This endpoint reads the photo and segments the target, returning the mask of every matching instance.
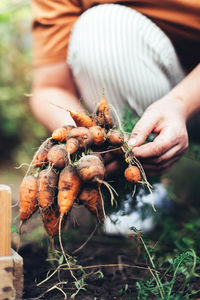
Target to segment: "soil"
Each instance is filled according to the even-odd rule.
[[[134,297],[136,286],[136,282],[149,273],[141,259],[137,257],[136,240],[133,236],[128,238],[106,236],[97,234],[87,244],[83,249],[76,254],[77,264],[83,267],[97,265],[99,266],[84,271],[89,275],[85,280],[86,285],[84,290],[79,292],[75,299],[99,300],[116,299],[135,299]],[[34,299],[39,297],[39,299],[64,299],[64,294],[60,291],[56,289],[50,292],[46,293],[48,289],[62,281],[68,282],[67,285],[63,285],[62,289],[69,297],[77,291],[74,281],[68,270],[64,270],[56,274],[39,287],[36,284],[46,278],[47,272],[55,270],[55,266],[50,265],[46,260],[48,255],[47,250],[47,245],[40,246],[38,243],[34,244],[29,243],[22,246],[19,253],[24,259],[24,299]],[[80,239],[80,233],[77,233],[69,242],[70,249],[73,243],[73,250],[79,247],[81,240],[84,241],[83,236]],[[74,271],[77,278],[81,278],[80,272]],[[69,248],[67,253],[72,253]],[[46,243],[48,241],[43,241],[44,245]]]
[[[77,293],[77,284],[69,271],[62,256],[58,239],[55,239],[55,251],[52,253],[51,242],[44,232],[36,231],[44,227],[39,224],[39,215],[35,215],[24,227],[24,237],[28,234],[27,243],[24,238],[18,253],[23,257],[24,263],[24,295],[23,299],[29,300],[38,299],[71,299],[72,295],[76,293],[75,300],[119,300],[133,300],[138,299],[138,283],[145,279],[152,279],[152,275],[147,267],[151,265],[146,255],[137,235],[133,234],[125,237],[119,236],[109,236],[104,234],[99,227],[92,239],[88,241],[86,245],[77,252],[73,254],[87,239],[94,227],[93,222],[87,223],[88,216],[85,212],[79,210],[79,215],[78,220],[80,220],[79,226],[75,226],[73,221],[70,223],[70,227],[62,232],[62,242],[66,253],[76,258],[76,262],[70,266],[77,268],[79,266],[79,270],[73,270],[73,274],[84,284],[83,288]],[[179,274],[173,290],[178,292],[184,281],[184,276]],[[65,264],[63,268],[43,283],[38,286],[38,284],[45,280],[49,275],[53,273],[60,264]],[[191,284],[194,290],[199,290],[200,281],[198,276]],[[164,279],[165,268],[158,270]],[[162,228],[157,227],[156,231],[160,236]],[[177,222],[181,224],[181,218],[177,217]],[[36,242],[31,242],[31,237],[34,241],[34,234]],[[181,216],[183,210],[178,210]],[[152,300],[159,299],[152,296]],[[65,282],[65,284],[58,284],[61,282]],[[155,229],[152,234],[155,235]],[[165,250],[163,247],[163,254]],[[72,261],[70,257],[67,258]]]

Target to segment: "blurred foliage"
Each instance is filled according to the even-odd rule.
[[[32,68],[31,55],[31,38],[30,34],[32,17],[31,12],[30,2],[22,0],[0,0],[0,7],[0,75],[0,137],[1,141],[0,146],[1,155],[0,164],[6,160],[11,160],[16,164],[20,164],[24,162],[29,162],[35,149],[45,137],[47,133],[44,129],[33,117],[29,107],[28,97],[24,95],[30,93],[31,81],[32,74],[31,73]]]

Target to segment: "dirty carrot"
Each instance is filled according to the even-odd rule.
[[[106,99],[103,95],[98,106],[96,114],[97,116],[97,121],[100,126],[104,126],[109,128],[113,127],[113,121],[111,117],[110,110],[108,103]]]
[[[70,126],[65,126],[55,129],[52,134],[52,138],[57,141],[60,142],[65,142],[68,134],[73,127],[74,129],[74,126],[72,126],[68,125]]]
[[[123,145],[124,141],[124,136],[118,131],[114,129],[110,129],[107,134],[107,140],[110,145],[114,146],[118,146],[118,147]]]
[[[50,170],[47,169],[43,170],[39,173],[39,174],[37,182],[37,187],[38,193],[37,195],[38,199],[38,203],[40,207],[44,209],[48,208],[53,204],[57,191],[57,184],[58,176],[54,170]]]
[[[94,155],[86,155],[82,157],[81,157],[78,162],[77,165],[77,170],[80,177],[82,181],[87,182],[91,182],[96,183],[94,182],[99,182],[99,183],[103,181],[105,173],[105,169],[104,165],[102,161],[98,156]]]
[[[32,175],[31,175],[24,177],[24,178],[20,186],[20,196],[19,215],[21,222],[22,223],[28,219],[36,210],[38,208],[37,203],[37,178]]]
[[[75,127],[77,128],[73,128],[69,133],[67,137],[67,140],[71,138],[74,138],[78,140],[80,148],[82,148],[86,149],[91,145],[93,141],[92,136],[88,128],[84,127]]]
[[[71,155],[72,154],[76,152],[79,148],[79,141],[75,138],[69,138],[66,142],[66,152]]]
[[[95,146],[99,146],[103,145],[106,139],[106,133],[105,129],[100,126],[96,125],[97,126],[93,126],[89,128],[89,130],[93,138],[93,142]]]
[[[81,181],[78,175],[75,167],[71,165],[66,166],[61,172],[59,177],[58,188],[58,204],[60,211],[61,217],[71,209],[76,198],[80,190],[81,186]]]
[[[49,162],[50,163],[56,168],[61,169],[65,167],[66,161],[66,152],[64,143],[59,145],[54,145],[50,150],[47,157]]]
[[[34,155],[33,159],[31,163],[32,166],[36,168],[36,167],[40,167],[44,166],[47,162],[47,158],[49,150],[55,145],[55,141],[51,138],[49,138],[45,140],[41,145]]]
[[[113,205],[114,196],[113,191],[117,194],[115,190],[112,188],[110,184],[103,180],[105,175],[105,168],[103,162],[100,157],[101,156],[93,155],[86,155],[82,157],[81,157],[77,163],[77,165],[76,165],[78,173],[80,177],[83,182],[93,183],[97,183],[98,188],[101,195],[100,186],[103,184],[107,187],[110,193],[111,197],[111,204]],[[103,199],[102,202],[103,204]]]
[[[69,110],[70,114],[72,118],[76,124],[77,127],[84,127],[88,128],[97,124],[94,118],[90,116],[85,113],[82,112],[72,111]]]
[[[88,208],[88,210],[92,212],[99,220],[99,221],[103,223],[104,219],[104,215],[102,212],[102,202],[101,197],[99,191],[96,187],[87,185],[89,186],[85,186],[81,191],[78,198],[82,202],[84,206]]]
[[[125,175],[126,180],[132,183],[136,183],[140,181],[141,181],[141,174],[140,170],[137,166],[133,166],[131,165],[127,167],[124,172],[124,177]]]
[[[46,231],[49,236],[53,237],[58,235],[59,233],[59,222],[60,214],[59,209],[57,206],[53,206],[46,210],[45,209],[45,213],[42,209],[41,214],[43,223]],[[62,228],[64,224],[64,218],[62,221]]]

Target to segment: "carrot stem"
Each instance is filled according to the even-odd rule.
[[[69,260],[68,260],[63,247],[61,236],[61,226],[64,215],[63,214],[60,216],[59,225],[59,242],[63,256],[69,268],[69,269],[71,276],[75,279],[76,283],[78,280],[73,273],[73,271],[71,269],[70,265]]]

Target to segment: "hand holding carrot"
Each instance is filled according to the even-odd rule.
[[[128,144],[133,147],[135,156],[143,163],[143,166],[148,174],[153,175],[160,175],[167,171],[170,166],[180,158],[188,146],[188,136],[186,126],[186,109],[184,104],[178,99],[174,99],[166,96],[150,105],[136,125],[133,130]],[[155,133],[156,137],[153,141],[145,144],[144,143],[150,133]]]

